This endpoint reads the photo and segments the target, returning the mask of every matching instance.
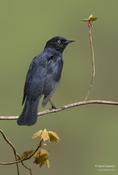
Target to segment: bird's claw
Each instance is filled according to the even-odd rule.
[[[57,107],[53,105],[52,104],[51,109],[57,109]]]

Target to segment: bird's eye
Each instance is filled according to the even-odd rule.
[[[57,40],[57,43],[60,44],[61,44],[61,40]]]

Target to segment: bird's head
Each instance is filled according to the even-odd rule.
[[[74,42],[74,40],[68,40],[63,37],[59,36],[55,36],[57,37],[54,37],[51,39],[47,41],[45,48],[52,48],[56,49],[56,50],[61,52],[61,54],[69,43]]]

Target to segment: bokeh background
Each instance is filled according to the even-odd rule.
[[[90,1],[80,0],[52,0],[48,1],[34,0],[9,0],[0,0],[0,115],[19,115],[22,109],[21,103],[22,99],[25,76],[29,65],[33,57],[42,51],[46,41],[52,37],[58,35],[64,36],[70,39],[76,40],[76,43],[71,44],[64,52],[64,68],[62,78],[53,100],[56,105],[59,106],[70,103],[83,100],[89,85],[91,74],[91,60],[88,36],[88,30],[86,24],[82,22],[83,18],[88,17],[91,13],[98,17],[98,19],[94,24],[93,35],[95,52],[96,70],[96,76],[94,88],[91,93],[89,99],[102,99],[118,101],[118,15],[118,0],[107,1],[89,0]],[[105,175],[103,174],[118,175],[118,107],[102,105],[91,105],[65,111],[55,114],[51,114],[45,117],[40,118],[36,125],[29,127],[21,127],[16,124],[16,121],[0,121],[0,127],[12,141],[20,153],[33,148],[37,145],[38,140],[32,140],[32,134],[38,130],[46,128],[57,132],[61,139],[60,144],[49,144],[48,149],[50,153],[50,158],[51,168],[49,169],[46,167],[40,168],[29,161],[28,165],[32,167],[33,171],[33,174],[57,175],[64,174],[69,175],[73,174],[84,175]],[[14,158],[8,146],[0,137],[0,160],[6,161],[13,160]],[[94,165],[108,164],[115,166],[115,171],[111,172],[99,172]],[[0,174],[10,174],[15,175],[16,171],[15,166],[0,166]],[[25,170],[21,167],[22,174],[26,174]],[[39,107],[39,111],[41,111],[42,107]]]

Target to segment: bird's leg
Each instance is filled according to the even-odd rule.
[[[53,104],[51,100],[49,100],[51,107],[51,109],[57,109],[57,107]]]

